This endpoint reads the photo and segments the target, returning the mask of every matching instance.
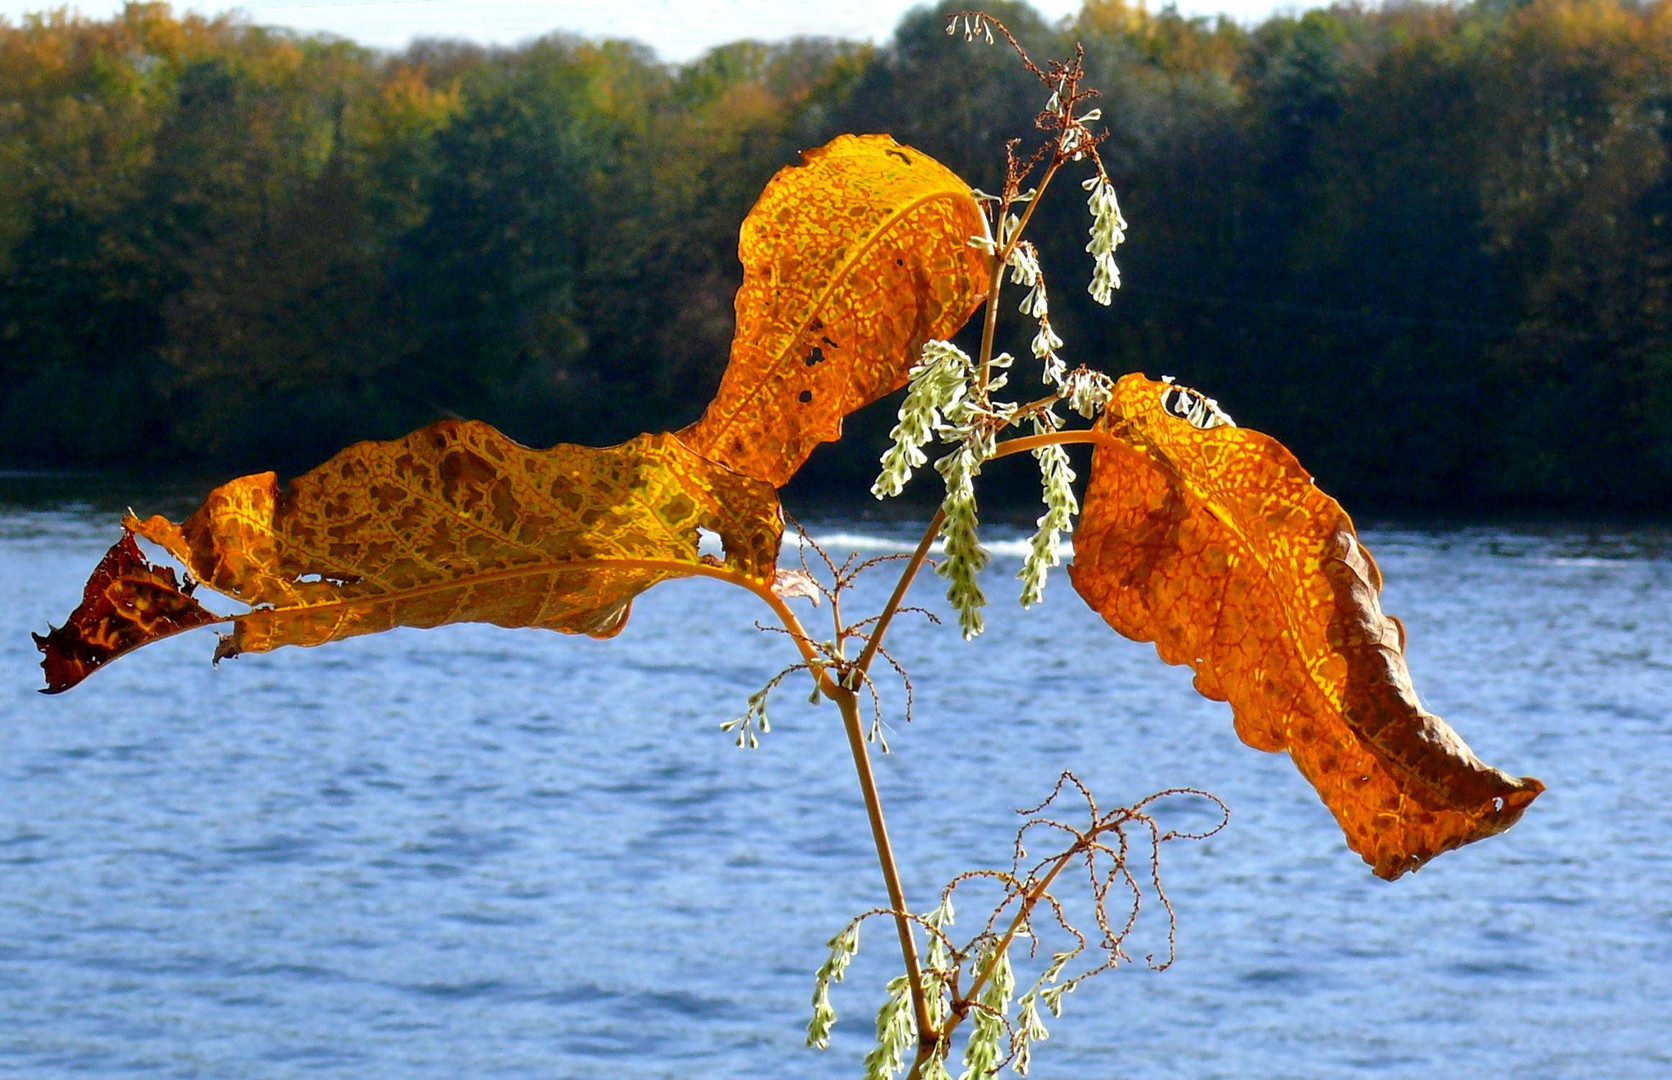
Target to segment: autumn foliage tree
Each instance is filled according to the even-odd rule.
[[[731,44],[677,66],[639,46],[553,35],[507,50],[428,40],[396,55],[133,3],[107,21],[56,13],[0,25],[0,461],[8,467],[304,468],[354,439],[386,439],[441,417],[478,416],[527,443],[620,441],[647,427],[680,428],[726,368],[733,296],[742,278],[734,228],[766,181],[798,152],[847,131],[889,131],[985,189],[1003,174],[990,148],[1030,130],[1025,73],[995,57],[959,56],[930,10],[911,13],[882,47],[819,40]],[[1013,2],[995,12],[1041,56],[1083,45],[1113,139],[1107,167],[1139,229],[1124,251],[1131,283],[1116,320],[1079,295],[1062,295],[1052,317],[1065,338],[1121,370],[1167,370],[1231,403],[1237,417],[1283,436],[1333,490],[1365,511],[1660,513],[1672,500],[1672,331],[1664,299],[1669,161],[1664,95],[1672,54],[1666,4],[1595,0],[1332,6],[1247,26],[1114,0],[1087,0],[1066,29]],[[842,491],[858,483],[891,422],[881,409],[796,474],[797,491]],[[1040,209],[1034,239],[1053,265],[1078,254],[1076,207],[1056,202]]]
[[[1127,229],[1101,149],[1107,136],[1081,51],[1040,68],[992,16],[964,12],[947,29],[1017,55],[1039,101],[1035,145],[1006,144],[993,194],[973,187],[931,156],[884,135],[840,136],[774,176],[742,224],[735,335],[717,393],[696,423],[605,447],[564,444],[531,450],[481,421],[444,420],[392,441],[358,443],[284,486],[271,471],[228,481],[182,522],[130,516],[66,624],[38,638],[49,692],[62,692],[135,647],[199,626],[227,625],[216,659],[384,631],[470,621],[608,637],[621,632],[637,595],[669,578],[705,576],[749,590],[769,608],[797,654],[726,727],[750,747],[768,727],[768,693],[790,676],[802,677],[842,715],[883,873],[887,902],[841,929],[817,975],[809,1043],[824,1046],[836,1017],[832,997],[870,917],[892,922],[904,964],[879,1015],[867,1076],[945,1077],[962,1027],[964,1076],[976,1080],[1012,1063],[1022,1073],[1068,990],[1127,959],[1121,945],[1144,895],[1159,895],[1158,850],[1182,834],[1160,828],[1149,804],[1107,810],[1068,773],[1023,825],[1010,869],[972,871],[952,880],[930,908],[907,903],[869,758],[880,728],[863,714],[892,658],[883,640],[938,539],[945,544],[936,566],[965,638],[981,633],[986,615],[976,483],[986,463],[1026,452],[1038,462],[1044,512],[1022,572],[1022,605],[1040,600],[1062,535],[1073,533],[1072,588],[1117,631],[1194,670],[1199,692],[1230,704],[1238,735],[1253,748],[1288,753],[1376,875],[1392,880],[1444,852],[1511,827],[1543,787],[1482,763],[1449,726],[1420,706],[1404,659],[1404,628],[1379,607],[1380,573],[1347,516],[1276,439],[1234,424],[1212,399],[1170,381],[1068,366],[1032,227],[1041,206],[1077,179],[1091,220],[1075,238],[1090,256],[1090,299],[1108,305],[1121,278],[1113,256]],[[873,493],[897,496],[934,454],[945,494],[883,610],[853,622],[840,601],[855,579],[889,560],[780,567],[785,525],[777,494],[820,445],[840,439],[848,415],[903,387],[907,391]],[[570,296],[573,279],[505,227],[460,246],[459,283]],[[584,192],[586,159],[564,156],[571,137],[510,95],[453,129],[461,162],[499,153],[496,137],[541,140]],[[460,304],[459,333],[481,333],[507,349],[565,349],[561,303],[548,327],[498,324],[498,308]],[[954,939],[955,894],[977,882],[998,890],[1000,900],[972,938]],[[1018,285],[1029,361],[1000,352],[1000,295]],[[790,602],[829,600],[831,637],[812,633]],[[199,584],[247,605],[237,614],[215,614],[195,596]],[[491,199],[532,224],[562,205]],[[1091,447],[1090,477],[1077,497],[1070,445]],[[1084,863],[1091,892],[1075,900],[1060,872]],[[450,199],[486,199],[467,168]],[[156,544],[186,571],[153,564],[135,540]],[[951,339],[979,311],[973,354]],[[1004,392],[1026,369],[1036,388],[1013,399]],[[209,70],[204,93],[230,93],[220,72]],[[699,550],[704,530],[719,536],[721,555]],[[1052,940],[1048,959],[1014,945]]]

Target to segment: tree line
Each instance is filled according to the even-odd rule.
[[[0,26],[0,461],[15,467],[307,467],[353,439],[392,437],[442,416],[481,416],[525,443],[606,443],[691,422],[716,385],[731,341],[738,224],[771,174],[837,133],[885,131],[937,157],[981,188],[997,184],[1007,138],[1027,138],[1046,91],[1003,50],[946,36],[940,11],[918,8],[882,48],[822,39],[725,45],[686,65],[666,65],[640,45],[552,35],[512,49],[423,40],[397,55],[134,3],[106,22],[56,12]],[[1337,6],[1247,27],[1109,0],[1089,0],[1075,20],[1054,27],[1021,3],[987,4],[1040,60],[1082,46],[1111,136],[1103,148],[1131,227],[1112,311],[1086,298],[1085,214],[1073,198],[1046,201],[1036,225],[1066,359],[1175,377],[1214,396],[1237,420],[1278,435],[1348,504],[1384,510],[1661,512],[1672,498],[1672,5],[1596,0]],[[852,420],[857,437],[820,452],[802,482],[814,491],[868,480],[893,414],[886,404]]]

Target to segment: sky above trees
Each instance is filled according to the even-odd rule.
[[[718,45],[748,38],[773,42],[798,36],[821,36],[886,43],[904,13],[917,5],[910,0],[682,0],[633,0],[617,4],[600,4],[593,0],[242,0],[175,3],[174,10],[213,15],[236,8],[258,24],[311,32],[326,32],[379,48],[400,49],[417,37],[441,37],[507,46],[560,29],[595,38],[628,38],[650,45],[664,61],[685,62]],[[1179,0],[1178,9],[1186,15],[1227,14],[1241,22],[1259,21],[1275,11],[1302,10],[1317,4],[1261,0]],[[16,24],[27,14],[58,6],[38,0],[0,0],[0,16]],[[1052,21],[1078,12],[1079,0],[1038,0],[1031,6]],[[121,0],[83,0],[70,6],[88,17],[106,18],[122,9]]]

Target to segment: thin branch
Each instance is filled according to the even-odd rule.
[[[1132,450],[1131,444],[1105,432],[1092,429],[1073,429],[1014,438],[998,444],[990,458],[994,460],[1019,453],[1030,452],[1046,445],[1062,445],[1087,444]]]
[[[867,672],[894,616],[898,611],[911,584],[924,562],[945,519],[944,510],[937,510],[906,567],[903,571],[889,600],[876,620],[876,627],[853,665],[853,671],[860,674]],[[854,674],[850,674],[847,681],[852,688],[857,686],[858,680]]]
[[[879,794],[854,691],[846,687],[836,687],[831,696],[840,709],[864,800],[867,814],[895,923],[912,995],[914,1014],[920,1039],[931,1037],[932,1031],[920,962],[907,904],[884,818]]]

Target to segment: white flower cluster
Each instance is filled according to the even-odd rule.
[[[1012,1066],[1019,1075],[1027,1076],[1031,1067],[1031,1043],[1046,1041],[1050,1034],[1039,1015],[1036,990],[1031,990],[1018,1001],[1018,1014],[1016,1022],[1016,1055]]]
[[[1073,409],[1086,419],[1094,419],[1113,396],[1113,383],[1105,374],[1082,367],[1068,374],[1061,384],[1061,392]]]
[[[948,580],[947,598],[959,613],[960,630],[967,640],[983,632],[986,597],[977,580],[991,559],[979,541],[974,479],[994,450],[995,434],[1017,415],[1017,405],[992,402],[989,395],[1006,385],[1010,355],[994,356],[978,373],[971,357],[947,341],[926,342],[919,361],[911,370],[909,389],[871,491],[879,499],[898,495],[927,459],[923,448],[937,435],[952,447],[935,465],[945,483],[940,536],[945,552],[935,571]],[[1083,368],[1070,373],[1057,351],[1064,343],[1050,324],[1046,283],[1034,244],[1015,241],[1022,222],[1012,213],[998,221],[998,237],[971,237],[970,243],[996,253],[1013,244],[1005,258],[1012,283],[1027,288],[1019,309],[1039,322],[1030,351],[1042,364],[1042,379],[1085,418],[1093,420],[1113,395],[1109,378]],[[1042,475],[1046,513],[1041,516],[1020,575],[1024,608],[1040,601],[1050,568],[1061,564],[1055,547],[1079,510],[1072,488],[1075,475],[1060,445],[1034,450]],[[1090,291],[1094,299],[1107,305],[1120,277],[1112,255],[1124,238],[1126,226],[1113,190],[1100,166],[1097,175],[1084,183],[1093,219],[1088,249],[1095,259]],[[1082,122],[1099,117],[1094,109],[1064,129],[1064,140],[1086,138]],[[1034,415],[1036,432],[1057,430],[1057,417],[1050,411]]]
[[[922,1080],[951,1080],[950,1074],[946,1071],[944,1054],[937,1054],[929,1059],[921,1072]]]
[[[929,933],[926,959],[926,966],[931,969],[947,969],[953,960],[945,936],[940,933]],[[923,918],[931,928],[943,931],[955,922],[955,911],[950,893],[944,895],[936,908]],[[937,1014],[944,1003],[931,1001],[931,1020],[939,1020]]]
[[[1012,283],[1026,286],[1030,289],[1019,306],[1021,312],[1035,318],[1042,318],[1048,314],[1048,304],[1043,275],[1040,269],[1036,251],[1031,243],[1023,241],[1015,246],[1008,260]]]
[[[948,580],[947,598],[958,612],[962,635],[967,641],[982,633],[984,626],[981,610],[987,602],[977,576],[990,562],[989,553],[980,545],[977,533],[977,507],[973,481],[984,458],[980,438],[969,438],[935,463],[945,480],[946,492],[941,508],[945,515],[940,531],[945,543],[944,556],[936,568],[936,573]]]
[[[1072,530],[1074,517],[1080,509],[1072,487],[1075,476],[1064,447],[1053,444],[1035,449],[1033,454],[1040,467],[1042,480],[1042,497],[1047,512],[1037,520],[1037,530],[1032,539],[1029,553],[1018,576],[1023,583],[1020,601],[1024,609],[1041,600],[1049,569],[1060,564],[1057,545],[1061,533]],[[1034,428],[1038,434],[1056,429],[1054,413],[1045,413],[1035,418]]]
[[[986,1080],[996,1073],[998,1064],[1004,1056],[1005,1019],[1015,987],[1014,976],[1007,950],[996,952],[996,944],[982,954],[981,966],[991,964],[991,974],[980,995],[980,1003],[984,1008],[972,1010],[973,1029],[968,1041],[963,1059],[966,1069],[959,1080]]]
[[[1078,980],[1072,980],[1060,984],[1044,988],[1041,992],[1041,997],[1054,1017],[1060,1018],[1062,1014],[1062,999],[1065,994],[1073,992],[1078,987]]]
[[[1042,999],[1055,1017],[1061,1017],[1061,998],[1064,993],[1072,991],[1078,982],[1072,980],[1066,984],[1056,985],[1066,964],[1074,953],[1054,952],[1051,963],[1024,995],[1018,999],[1013,1041],[1015,1056],[1012,1067],[1020,1075],[1027,1075],[1031,1067],[1031,1043],[1048,1040],[1049,1032],[1039,1013],[1039,1003]]]
[[[926,462],[922,447],[938,434],[954,447],[934,465],[945,481],[946,492],[942,506],[945,516],[940,532],[946,550],[936,572],[949,580],[947,597],[957,610],[965,639],[980,635],[984,624],[979,610],[987,603],[976,577],[991,560],[977,538],[977,511],[974,482],[983,462],[993,452],[993,426],[1008,416],[1013,405],[994,410],[983,406],[968,390],[975,371],[969,356],[947,341],[929,341],[924,347],[920,363],[912,369],[910,387],[892,435],[894,442],[881,458],[882,470],[871,490],[878,499],[898,495],[915,470]],[[991,376],[985,388],[990,392],[1004,387],[1012,357],[1002,353],[988,361]]]
[[[1093,219],[1086,251],[1094,256],[1094,271],[1088,290],[1093,299],[1104,306],[1112,303],[1112,290],[1120,286],[1120,278],[1113,254],[1118,245],[1124,241],[1127,224],[1121,214],[1113,188],[1103,174],[1099,173],[1082,184],[1083,188],[1090,192],[1088,203]]]
[[[1021,219],[1016,213],[1007,214],[1000,224],[999,235],[999,244],[1008,245],[1021,228]]]
[[[946,34],[952,37],[956,32],[961,17],[966,41],[972,41],[979,36],[984,36],[986,44],[994,44],[995,40],[990,26],[982,15],[978,14],[971,15],[967,14],[961,16],[957,15],[952,16],[946,28]]]
[[[812,1002],[814,1014],[808,1026],[806,1045],[820,1049],[828,1048],[830,1033],[838,1017],[830,1001],[829,988],[831,983],[842,981],[848,967],[859,948],[859,923],[853,923],[828,942],[830,953],[825,963],[818,969]]]
[[[736,731],[735,745],[739,748],[757,749],[759,745],[757,731],[763,735],[771,730],[766,708],[769,693],[777,680],[748,697],[748,708],[745,716],[720,724],[721,731],[729,732]]]
[[[961,414],[972,369],[970,357],[948,341],[932,340],[923,345],[920,362],[910,370],[910,390],[898,413],[898,423],[890,433],[893,443],[881,458],[882,470],[871,490],[877,499],[897,496],[911,477],[914,470],[927,462],[921,448],[949,423],[949,414]]]
[[[928,949],[923,972],[924,987],[930,1023],[937,1029],[943,1026],[949,1018],[948,985],[942,974],[954,963],[944,935],[931,932],[928,936]],[[921,1074],[923,1080],[952,1080],[944,1067],[948,1044],[943,1040],[925,1064]],[[943,930],[953,924],[954,910],[950,895],[945,895],[941,903],[923,919],[931,928]]]
[[[974,423],[977,419],[1006,420],[1015,410],[1014,404],[1005,402],[991,402],[985,407],[978,407],[972,399],[946,412],[950,428],[962,437],[967,437],[975,431]],[[988,361],[989,375],[986,388],[989,393],[1003,388],[1008,383],[1008,370],[1012,365],[1014,358],[1008,353],[1000,353]],[[989,434],[988,443],[993,442]],[[988,453],[993,448],[989,444]]]
[[[1091,144],[1091,135],[1083,125],[1101,119],[1101,109],[1092,109],[1080,117],[1071,119],[1064,128],[1059,140],[1060,151],[1074,161],[1082,161],[1085,155],[1087,146]],[[1048,107],[1050,111],[1057,111],[1060,107],[1060,88],[1058,93],[1053,94]]]
[[[1042,381],[1049,385],[1060,385],[1067,371],[1066,364],[1056,350],[1062,346],[1064,342],[1053,330],[1048,318],[1042,315],[1039,319],[1039,329],[1031,344],[1032,354],[1043,363]]]
[[[1036,250],[1030,242],[1020,242],[1012,252],[1008,260],[1012,283],[1027,286],[1030,290],[1019,306],[1020,311],[1037,319],[1040,327],[1031,343],[1032,355],[1043,363],[1043,380],[1047,385],[1059,383],[1066,371],[1066,365],[1056,351],[1064,342],[1052,329],[1048,316],[1048,302],[1044,276],[1039,264]]]
[[[1219,406],[1217,401],[1191,388],[1176,384],[1173,376],[1163,376],[1162,381],[1170,387],[1162,393],[1163,408],[1170,414],[1185,420],[1200,429],[1206,430],[1221,426],[1235,426],[1234,422]]]
[[[865,1059],[865,1080],[890,1080],[904,1069],[906,1052],[915,1050],[917,1035],[910,984],[907,976],[902,974],[891,980],[887,986],[888,996],[878,1013],[876,1024],[877,1044]]]

